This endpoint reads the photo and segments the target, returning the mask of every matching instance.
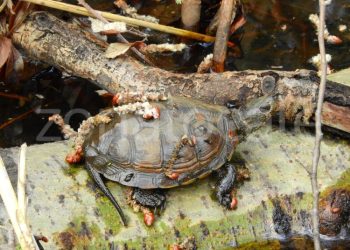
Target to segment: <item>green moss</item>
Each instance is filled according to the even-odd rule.
[[[81,164],[67,164],[69,165],[65,168],[64,169],[64,174],[65,174],[69,176],[73,176],[73,177],[77,175],[80,171],[85,170],[84,166]]]
[[[234,248],[236,250],[269,250],[290,249],[299,249],[310,250],[314,249],[313,240],[309,237],[295,236],[297,237],[293,237],[287,241],[279,242],[281,241],[275,240],[266,240],[255,242],[251,242],[243,244]],[[233,248],[226,248],[227,250]],[[342,249],[344,248],[339,248]]]
[[[230,212],[230,214],[224,219],[217,221],[208,221],[198,224],[193,225],[191,219],[187,217],[183,218],[179,216],[174,219],[174,225],[176,225],[176,229],[179,233],[176,237],[175,232],[175,228],[170,227],[165,223],[160,220],[155,223],[154,227],[148,228],[148,235],[146,239],[139,238],[133,241],[117,242],[122,246],[126,243],[129,248],[139,248],[141,245],[152,246],[156,249],[165,249],[174,244],[179,244],[188,238],[193,237],[195,238],[198,249],[223,248],[227,247],[228,249],[234,240],[234,237],[232,229],[236,225],[240,225],[240,230],[243,234],[239,236],[241,243],[251,241],[251,237],[249,224],[251,223],[249,218],[247,218],[246,214],[235,214],[235,212]],[[250,213],[250,217],[255,220],[261,221],[261,228],[255,228],[256,232],[256,235],[263,235],[263,213],[272,213],[267,211],[261,206],[259,206]],[[272,205],[267,203],[267,210],[272,209]],[[244,232],[248,232],[246,238]]]
[[[343,172],[341,176],[337,179],[337,182],[333,185],[328,187],[320,193],[320,198],[326,197],[327,196],[332,192],[335,190],[340,189],[344,189],[349,191],[350,193],[350,169],[347,169],[347,170]]]
[[[165,249],[174,244],[179,244],[187,238],[191,237],[195,238],[198,249],[232,249],[232,245],[238,244],[238,249],[280,249],[281,245],[279,241],[275,240],[267,241],[263,237],[266,232],[266,219],[271,217],[273,208],[272,201],[265,201],[265,206],[260,205],[248,212],[240,213],[233,211],[228,212],[226,218],[218,221],[206,221],[202,224],[193,224],[189,217],[182,218],[179,216],[175,218],[172,224],[176,225],[176,229],[179,233],[175,236],[175,228],[170,227],[164,222],[160,220],[156,221],[154,227],[148,228],[147,238],[140,238],[135,239],[131,242],[127,241],[118,242],[119,247],[125,244],[130,248],[138,249],[141,246],[151,246],[155,249]],[[275,198],[282,201],[286,199],[292,203],[294,208],[304,209],[308,210],[312,204],[312,194],[303,194],[302,199],[300,195],[293,195],[286,197],[283,196]],[[252,224],[255,225],[254,230],[257,242],[252,242]],[[234,235],[233,230],[239,228],[239,235]],[[286,211],[292,215],[293,211]],[[237,237],[238,242],[234,242]]]
[[[189,237],[195,237],[198,249],[208,249],[213,248],[228,249],[232,249],[232,245],[239,244],[238,249],[280,249],[280,243],[277,241],[267,241],[261,237],[265,234],[266,219],[271,217],[273,206],[271,201],[265,201],[265,206],[260,205],[250,211],[241,213],[240,211],[229,211],[224,219],[217,221],[206,221],[202,224],[193,224],[190,217],[182,217],[179,215],[174,218],[172,223],[176,228],[172,227],[165,221],[161,217],[157,219],[153,227],[148,227],[142,224],[147,233],[147,237],[138,237],[130,241],[120,241],[114,242],[116,246],[123,248],[125,243],[129,249],[139,249],[142,245],[148,249],[152,247],[155,249],[167,249],[174,244],[179,244]],[[74,236],[73,239],[76,245],[82,248],[89,246],[89,249],[94,249],[90,246],[98,247],[102,249],[107,243],[101,240],[105,238],[98,229],[96,225],[90,223],[88,227],[94,237],[90,238],[82,237],[80,232],[82,231],[81,222],[85,218],[77,218],[74,222],[75,226],[66,230]],[[106,197],[102,196],[96,199],[97,208],[106,226],[105,231],[107,232],[111,230],[115,236],[123,227],[120,222],[120,219],[114,207]],[[276,197],[282,200],[287,199],[293,204],[294,211],[307,210],[311,209],[312,203],[312,195],[308,193],[300,195],[291,195],[287,197]],[[350,169],[341,176],[336,184],[330,188],[349,188],[350,184]],[[251,224],[255,225],[254,230],[257,242],[252,243]],[[119,188],[113,185],[111,188],[114,194],[122,191]],[[233,230],[239,226],[239,235],[234,235]],[[142,213],[138,213],[137,217],[142,223],[143,219]],[[293,211],[286,211],[294,217]],[[234,242],[237,237],[238,242]],[[328,189],[321,193],[327,192]]]
[[[252,242],[244,244],[234,248],[236,250],[236,249],[239,250],[277,250],[281,249],[281,245],[279,241],[277,240],[271,240],[273,241],[268,241]],[[229,249],[231,248],[226,248]]]
[[[350,187],[350,169],[347,169],[338,179],[335,185],[333,186],[340,188],[344,188],[349,189]]]
[[[106,229],[108,232],[109,230],[113,231],[113,234],[117,234],[123,226],[121,223],[120,219],[115,207],[112,204],[108,198],[104,196],[103,196],[96,198],[96,204],[100,214],[107,228]]]
[[[83,249],[105,249],[108,245],[100,231],[98,225],[94,224],[96,223],[87,222],[88,220],[84,217],[77,217],[72,221],[67,229],[62,232],[56,233],[54,235],[54,239],[58,245],[63,249],[68,249],[73,248],[78,250]]]

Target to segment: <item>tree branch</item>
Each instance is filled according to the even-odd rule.
[[[213,68],[215,72],[224,72],[224,66],[226,57],[227,49],[227,43],[229,36],[229,32],[232,20],[233,11],[235,10],[236,0],[224,0],[221,2],[221,6],[219,10],[219,22],[216,34],[216,38],[215,43],[213,55]]]

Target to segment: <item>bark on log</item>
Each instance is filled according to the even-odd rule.
[[[350,115],[349,108],[338,106],[328,102],[325,102],[323,106],[322,124],[329,125],[343,131],[350,131]]]
[[[129,90],[134,91],[146,91],[163,90],[173,95],[189,96],[209,103],[224,104],[232,99],[238,103],[243,103],[259,96],[270,93],[280,96],[277,111],[283,111],[287,119],[294,120],[295,116],[303,112],[304,118],[308,119],[313,115],[319,80],[315,72],[308,70],[286,71],[255,71],[251,70],[236,72],[231,72],[204,74],[180,74],[142,65],[134,59],[126,55],[121,56],[116,59],[108,59],[104,56],[102,48],[90,41],[78,27],[60,20],[46,12],[36,12],[31,14],[13,36],[14,43],[30,56],[64,70],[74,75],[92,80],[100,86],[113,93]],[[350,87],[328,81],[325,101],[340,106],[350,107]]]

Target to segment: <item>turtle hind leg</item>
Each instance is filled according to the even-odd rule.
[[[144,215],[144,221],[147,226],[151,226],[154,222],[155,218],[154,213],[150,210],[152,209],[156,210],[158,208],[163,209],[165,205],[166,197],[166,196],[163,190],[159,189],[148,190],[144,189],[137,188],[133,188],[133,190],[130,198],[134,203],[135,204],[140,208]]]
[[[234,208],[236,204],[234,204],[235,202],[231,196],[231,192],[233,188],[235,182],[236,174],[236,170],[235,166],[229,163],[226,163],[224,167],[218,170],[219,180],[218,184],[216,188],[216,196],[220,204],[229,209],[233,209]]]
[[[104,194],[111,202],[117,210],[120,217],[121,221],[124,226],[127,226],[126,218],[121,208],[116,200],[109,190],[105,185],[99,173],[93,168],[91,166],[89,163],[86,163],[86,167],[87,169],[90,173],[96,184],[99,188]]]
[[[166,199],[166,196],[163,190],[159,189],[146,189],[134,188],[133,190],[132,199],[136,201],[139,204],[146,207],[153,208],[160,208],[164,207]]]

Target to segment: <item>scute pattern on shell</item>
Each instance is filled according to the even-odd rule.
[[[235,139],[228,136],[230,129],[234,128],[233,122],[230,118],[230,111],[222,106],[211,105],[181,97],[172,97],[168,101],[154,103],[160,110],[160,119],[146,121],[141,116],[126,114],[120,116],[116,114],[108,124],[102,124],[93,130],[84,146],[86,161],[107,178],[127,186],[138,187],[143,189],[164,188],[170,188],[175,186],[188,184],[199,178],[205,177],[214,170],[222,166],[231,155],[234,149]],[[175,151],[184,136],[195,139],[195,143],[181,145],[180,150]],[[175,173],[179,176],[176,180],[166,176],[168,172]],[[175,161],[170,160],[174,157],[174,151],[176,157]],[[91,147],[95,150],[90,151]]]

